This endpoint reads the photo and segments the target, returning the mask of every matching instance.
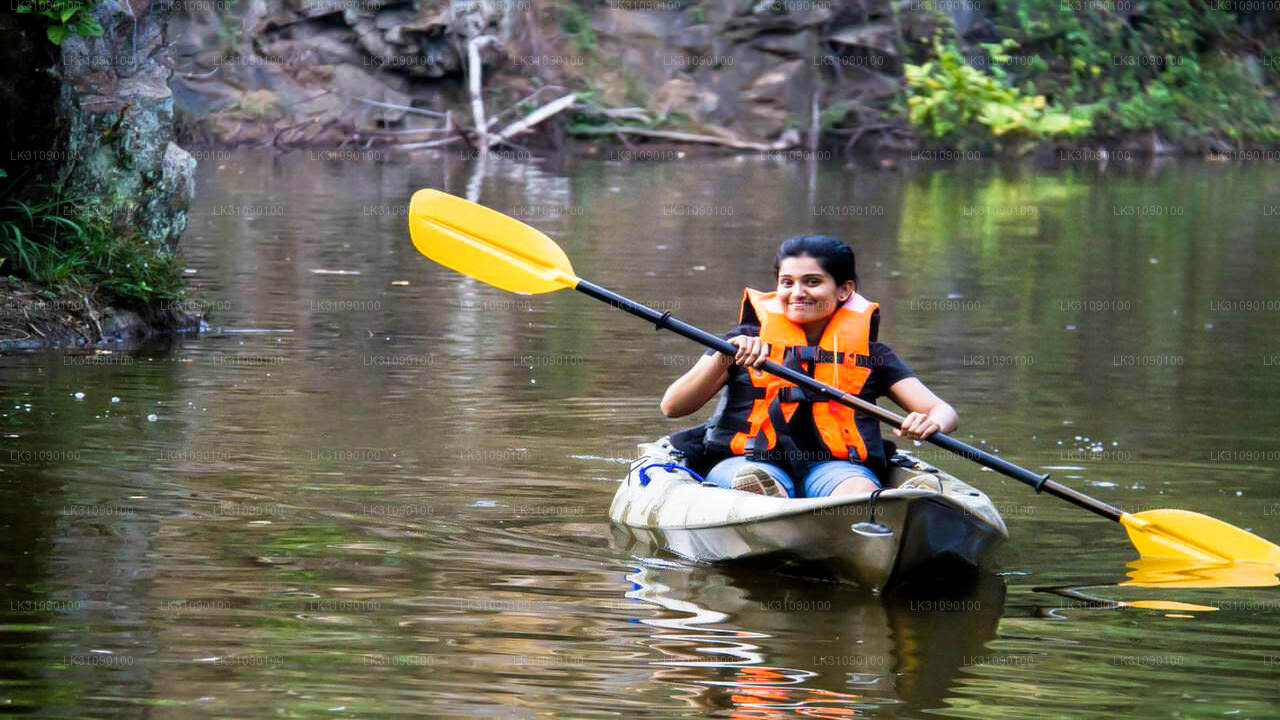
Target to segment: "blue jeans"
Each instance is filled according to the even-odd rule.
[[[880,482],[869,468],[861,464],[845,460],[834,460],[812,464],[801,485],[802,493],[799,497],[824,497],[830,495],[840,483],[852,477],[864,477],[880,488]],[[706,476],[707,480],[722,488],[731,488],[733,475],[743,466],[748,464],[761,468],[777,481],[786,490],[788,497],[798,497],[793,481],[787,472],[779,466],[768,463],[750,460],[742,456],[735,456],[721,461],[714,466]]]

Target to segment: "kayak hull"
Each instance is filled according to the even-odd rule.
[[[877,589],[927,570],[952,571],[987,567],[992,551],[1008,536],[1005,524],[986,494],[903,451],[894,455],[892,476],[874,502],[871,494],[805,499],[778,498],[702,485],[685,470],[655,467],[662,464],[679,464],[679,454],[664,440],[641,445],[638,459],[616,493],[610,509],[617,539],[644,553],[660,549],[690,561],[715,563],[748,561],[772,565],[792,566]]]

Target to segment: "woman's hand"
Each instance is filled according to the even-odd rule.
[[[950,433],[954,431],[958,425],[959,419],[953,408],[934,394],[915,377],[907,377],[890,386],[888,394],[908,413],[900,427],[894,429],[894,435],[915,440],[922,440],[939,431]]]
[[[733,359],[733,363],[740,366],[758,368],[769,358],[770,346],[758,337],[743,335],[737,335],[727,341],[739,348]],[[727,355],[721,355],[720,358],[727,358]]]
[[[941,429],[940,425],[931,418],[928,414],[919,412],[911,412],[904,419],[900,427],[893,430],[894,434],[900,437],[904,436],[913,440],[923,440],[933,433]]]

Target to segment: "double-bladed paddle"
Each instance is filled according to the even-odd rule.
[[[739,348],[719,337],[576,276],[566,254],[553,240],[538,230],[490,208],[431,188],[414,193],[409,208],[409,228],[413,243],[422,254],[440,264],[495,287],[516,293],[539,294],[571,288],[727,355],[734,356]],[[1237,527],[1205,515],[1177,509],[1159,509],[1130,514],[1050,479],[1048,475],[1032,472],[940,432],[934,432],[926,441],[1063,500],[1123,525],[1139,554],[1148,558],[1171,558],[1206,564],[1259,563],[1280,570],[1280,546]],[[758,368],[897,427],[903,423],[902,416],[769,360]]]

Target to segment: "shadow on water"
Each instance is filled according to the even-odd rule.
[[[653,662],[652,679],[676,687],[675,698],[712,716],[767,718],[844,717],[875,710],[878,716],[909,716],[943,707],[962,667],[989,661],[985,643],[993,639],[1004,608],[1005,585],[1000,578],[984,572],[961,583],[900,585],[882,596],[845,585],[784,578],[740,568],[680,566],[648,558],[627,577],[633,583],[627,597],[662,608],[658,615],[635,620],[654,629],[645,644],[664,658]]]

